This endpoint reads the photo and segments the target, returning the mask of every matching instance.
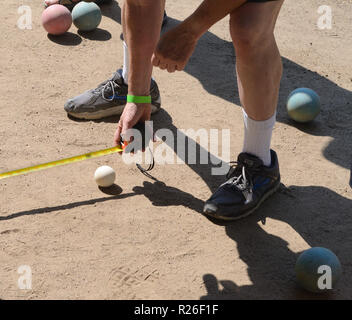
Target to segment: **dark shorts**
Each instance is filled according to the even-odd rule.
[[[265,2],[274,1],[278,1],[276,0],[247,0],[247,2]]]

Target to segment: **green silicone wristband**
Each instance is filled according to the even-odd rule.
[[[141,96],[127,95],[127,102],[134,103],[151,103],[151,98],[150,94],[149,96]]]

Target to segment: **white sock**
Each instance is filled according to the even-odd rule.
[[[127,45],[125,41],[123,41],[124,60],[123,67],[122,76],[124,80],[125,84],[128,84],[128,80],[129,62],[129,56],[128,49]]]
[[[250,118],[246,113],[244,109],[242,109],[243,113],[244,125],[244,139],[243,152],[245,152],[256,156],[262,160],[265,166],[270,166],[271,162],[270,146],[271,142],[272,133],[276,120],[276,111],[271,118],[263,121],[257,121]]]

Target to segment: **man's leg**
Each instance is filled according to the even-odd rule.
[[[263,161],[265,165],[270,165],[270,147],[271,135],[275,120],[275,114],[282,71],[282,63],[280,54],[275,40],[274,33],[275,23],[283,1],[273,1],[264,3],[248,3],[230,14],[230,30],[236,53],[236,67],[239,93],[242,106],[244,110],[245,136],[243,151],[256,155]]]
[[[260,206],[265,199],[278,189],[280,182],[280,176],[277,156],[275,152],[270,149],[271,136],[275,122],[277,101],[282,71],[281,57],[275,41],[274,32],[275,25],[283,0],[278,1],[270,1],[263,3],[247,3],[232,12],[230,16],[230,30],[236,53],[236,67],[240,99],[243,107],[245,135],[243,151],[238,157],[237,167],[229,173],[229,180],[222,184],[206,203],[204,207],[204,213],[216,218],[228,220],[235,220],[247,216]]]

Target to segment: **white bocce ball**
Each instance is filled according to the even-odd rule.
[[[94,176],[94,179],[99,186],[104,187],[109,187],[113,185],[116,177],[116,175],[115,170],[108,166],[102,166],[96,169]]]

